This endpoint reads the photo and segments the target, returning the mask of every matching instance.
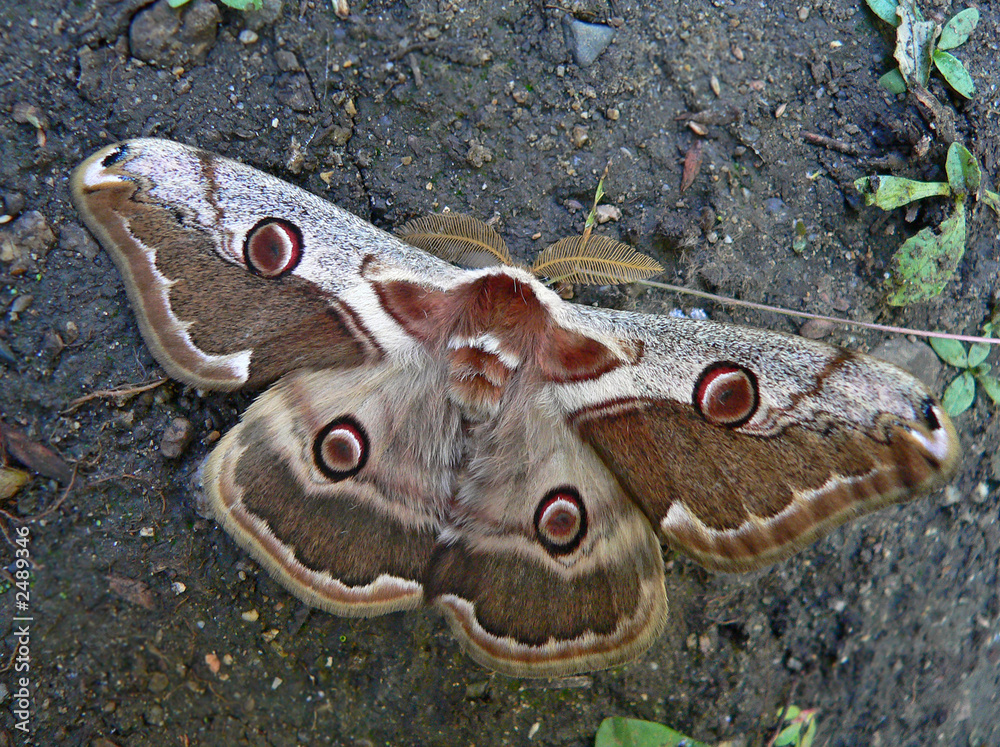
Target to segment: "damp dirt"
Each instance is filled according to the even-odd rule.
[[[947,145],[913,100],[889,95],[876,84],[891,62],[890,34],[858,1],[657,3],[367,2],[341,20],[328,2],[284,3],[248,15],[198,0],[179,12],[140,1],[8,2],[0,15],[0,197],[21,231],[0,256],[0,411],[4,420],[77,467],[72,485],[39,475],[1,507],[8,535],[26,520],[32,561],[28,733],[17,728],[15,586],[1,585],[0,743],[40,745],[590,745],[602,718],[621,715],[660,721],[707,742],[766,743],[777,710],[787,703],[819,709],[819,745],[997,745],[1000,682],[1000,469],[998,412],[982,399],[956,421],[967,456],[950,490],[855,521],[778,566],[747,576],[715,575],[666,550],[670,623],[654,647],[633,664],[570,679],[531,681],[491,675],[462,654],[441,618],[429,610],[358,621],[309,610],[277,585],[218,528],[200,515],[190,481],[214,440],[234,423],[253,395],[204,394],[172,382],[142,391],[70,403],[93,392],[144,385],[164,376],[143,343],[112,262],[87,235],[69,200],[67,175],[83,158],[107,143],[133,136],[167,137],[228,155],[313,191],[386,229],[443,208],[495,220],[515,256],[526,261],[547,244],[581,230],[600,175],[609,164],[605,201],[621,212],[598,229],[658,258],[669,282],[798,310],[974,334],[997,299],[998,219],[983,208],[972,214],[965,258],[940,299],[903,310],[887,308],[882,284],[892,253],[906,236],[942,217],[940,205],[885,214],[860,202],[852,180],[872,172],[940,180]],[[997,8],[983,1],[980,27],[956,53],[971,72],[979,93],[967,102],[933,80],[930,91],[953,113],[955,135],[975,153],[992,188],[1000,181]],[[581,290],[579,302],[658,313],[705,304],[661,291],[618,287]],[[710,317],[795,333],[798,324],[774,315],[709,305]],[[835,327],[824,338],[866,352],[886,335]],[[927,13],[946,18],[966,5],[934,1]],[[944,367],[928,383],[939,392],[957,372]],[[15,546],[1,542],[6,571],[15,570]],[[185,439],[168,439],[181,421]]]

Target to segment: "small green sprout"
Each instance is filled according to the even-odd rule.
[[[913,0],[866,0],[868,6],[878,17],[896,28],[896,44],[894,56],[899,66],[880,78],[879,83],[892,93],[902,94],[915,85],[926,88],[932,68],[936,68],[948,84],[961,95],[971,99],[975,91],[973,80],[960,60],[945,50],[953,49],[965,43],[979,22],[979,10],[970,7],[955,15],[942,27],[933,21],[926,21]]]
[[[698,741],[659,723],[620,717],[605,718],[596,735],[594,747],[713,747],[708,744]],[[781,723],[779,732],[767,743],[767,747],[811,747],[816,733],[816,709],[804,709],[791,705],[777,713]]]
[[[620,717],[605,718],[596,735],[594,747],[712,747],[711,745],[695,740],[659,723]]]
[[[946,160],[947,182],[921,182],[900,177],[876,175],[855,180],[855,186],[868,203],[889,211],[927,197],[947,197],[952,199],[954,210],[937,228],[925,228],[909,239],[898,249],[893,258],[892,276],[887,283],[890,293],[887,301],[890,305],[902,306],[928,300],[940,294],[953,275],[965,251],[966,231],[966,198],[970,196],[983,202],[1000,215],[1000,194],[982,188],[982,173],[978,162],[968,149],[958,143],[951,143]]]
[[[609,162],[606,166],[598,182],[592,207],[587,216],[583,236],[583,246],[586,246],[593,228],[598,223],[598,218],[597,209],[598,205],[605,195],[604,184],[604,180],[607,178],[611,163]]]
[[[780,731],[773,739],[769,741],[767,747],[811,747],[816,733],[816,719],[817,709],[802,709],[790,704],[786,709],[779,711],[778,717],[782,719],[782,727]]]
[[[220,0],[224,5],[242,11],[251,11],[260,10],[263,4],[263,0]],[[170,7],[177,8],[187,4],[191,0],[167,0]]]
[[[974,401],[977,382],[994,404],[1000,407],[1000,381],[994,376],[990,375],[991,365],[985,362],[989,354],[991,346],[983,343],[973,343],[968,350],[957,340],[948,339],[930,338],[930,345],[945,363],[963,371],[947,387],[942,398],[942,406],[949,415],[954,417],[969,409]],[[999,327],[1000,323],[989,322],[983,326],[983,335],[990,338]]]

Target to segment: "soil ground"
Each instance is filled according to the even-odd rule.
[[[497,221],[513,252],[522,259],[581,227],[598,179],[608,161],[607,198],[622,218],[600,227],[660,259],[668,281],[795,309],[975,334],[997,299],[998,219],[983,208],[974,213],[960,272],[937,300],[902,310],[887,307],[881,281],[902,238],[941,217],[940,205],[887,215],[861,204],[850,183],[869,172],[941,179],[946,143],[910,99],[890,96],[876,84],[891,62],[891,34],[857,0],[636,2],[566,6],[540,2],[368,2],[341,21],[327,2],[286,3],[278,14],[222,11],[219,26],[208,0],[184,8],[179,32],[163,8],[141,20],[142,0],[0,2],[0,185],[8,211],[31,216],[1,267],[2,419],[78,466],[74,487],[38,476],[4,507],[8,534],[27,520],[32,558],[29,733],[17,730],[15,670],[0,674],[0,745],[590,745],[602,719],[618,714],[663,722],[707,742],[766,743],[776,710],[788,702],[819,709],[819,745],[1000,745],[1000,470],[998,413],[982,398],[956,421],[967,456],[950,490],[854,522],[780,565],[749,577],[714,575],[668,552],[669,628],[650,652],[631,665],[570,679],[531,681],[492,676],[463,655],[440,617],[429,611],[353,621],[309,610],[268,578],[218,527],[198,515],[189,482],[216,434],[232,425],[253,395],[203,395],[172,382],[124,402],[97,398],[70,412],[76,397],[162,376],[143,343],[111,260],[89,239],[69,201],[67,176],[86,155],[117,139],[151,134],[200,145],[291,180],[386,228],[444,207]],[[981,0],[982,22],[958,52],[977,84],[976,98],[962,101],[935,79],[930,89],[954,115],[956,136],[976,154],[992,189],[1000,179],[1000,7]],[[573,62],[562,24],[567,10],[617,27],[614,41],[590,67]],[[603,287],[581,293],[582,302],[661,313],[703,304],[659,291]],[[160,454],[162,432],[178,416],[194,424],[195,442],[176,460]],[[795,332],[796,324],[782,317],[712,306],[710,317]],[[4,665],[16,647],[13,591],[0,594]],[[886,336],[835,328],[826,339],[862,350],[873,350]],[[702,165],[690,189],[680,192],[684,158],[700,138]],[[946,19],[966,2],[923,1],[927,14]],[[806,131],[847,142],[850,154],[805,142]],[[938,392],[957,372],[931,366],[922,371]],[[793,252],[796,219],[806,226],[805,251]],[[14,547],[1,543],[4,564],[13,570]]]

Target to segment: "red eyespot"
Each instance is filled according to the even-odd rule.
[[[587,528],[587,519],[586,510],[578,491],[571,487],[560,487],[551,491],[541,500],[536,511],[534,521],[536,532],[543,546],[551,553],[556,555],[569,553],[576,549],[586,534]]]
[[[759,402],[758,386],[755,375],[747,369],[734,363],[720,362],[707,367],[702,373],[695,386],[693,397],[693,404],[700,414],[710,423],[731,428],[739,427],[749,421],[756,412]]]
[[[302,248],[302,236],[300,230],[290,222],[274,218],[266,218],[255,225],[247,235],[244,245],[244,258],[247,266],[253,274],[267,278],[277,278],[293,270],[300,261]]]
[[[341,417],[329,423],[315,438],[313,448],[315,462],[320,471],[331,480],[336,482],[354,476],[363,468],[368,458],[368,438],[360,424],[351,417]]]

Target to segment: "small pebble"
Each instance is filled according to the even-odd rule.
[[[175,418],[164,430],[160,443],[161,454],[166,458],[177,458],[183,454],[193,438],[194,430],[192,423],[185,418]]]
[[[79,329],[77,324],[71,320],[65,322],[61,337],[66,345],[71,345],[79,339],[80,334]]]
[[[238,35],[239,42],[245,45],[251,45],[255,43],[259,40],[259,35],[254,31],[249,29],[245,29]]]
[[[594,63],[612,41],[616,33],[614,28],[601,24],[586,23],[578,20],[567,14],[563,19],[565,42],[577,65],[581,67],[586,67]]]
[[[1,222],[5,223],[17,216],[24,210],[25,204],[25,199],[23,195],[19,193],[9,192],[0,196],[0,213],[2,213],[2,217],[8,219]]]
[[[837,326],[833,323],[825,320],[809,319],[799,328],[799,334],[808,339],[818,340],[827,336]]]
[[[10,306],[10,321],[17,321],[19,315],[28,309],[33,303],[35,297],[31,294],[22,294],[24,295],[17,296]]]
[[[493,161],[493,154],[491,150],[475,140],[472,140],[468,151],[465,158],[468,163],[475,168],[481,168],[485,163]]]
[[[989,496],[990,491],[987,482],[979,482],[973,491],[971,496],[974,503],[980,504],[985,503]]]
[[[282,72],[301,72],[302,68],[295,54],[289,50],[283,49],[275,52],[275,62],[278,68]]]
[[[616,221],[620,220],[622,214],[620,209],[613,205],[602,204],[597,206],[595,210],[597,221],[600,225],[611,221]]]
[[[169,679],[164,673],[158,672],[150,676],[148,684],[149,691],[155,693],[163,692],[169,685]]]
[[[471,700],[485,698],[489,690],[490,680],[482,680],[480,681],[468,684],[466,688],[465,698]]]
[[[162,726],[165,722],[165,711],[160,705],[152,705],[145,714],[145,719],[148,724],[154,726]]]
[[[901,367],[913,374],[926,383],[931,383],[937,380],[943,367],[942,363],[929,345],[921,342],[910,342],[904,338],[896,337],[887,340],[873,350],[871,355]]]
[[[74,223],[67,223],[60,228],[59,237],[59,245],[63,250],[80,254],[89,261],[93,261],[98,255],[100,250],[98,244],[84,228]]]
[[[32,254],[42,256],[46,255],[56,244],[56,237],[45,218],[40,212],[34,210],[23,213],[15,220],[4,227],[4,235],[11,240],[16,250],[21,254]]]

